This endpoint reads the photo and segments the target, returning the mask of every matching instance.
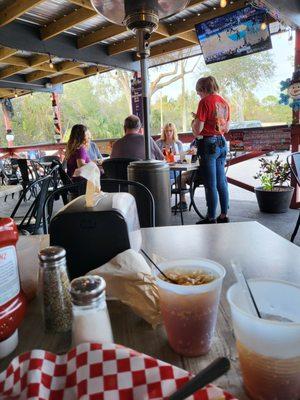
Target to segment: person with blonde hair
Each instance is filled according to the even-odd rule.
[[[87,152],[87,147],[89,143],[88,129],[85,125],[77,124],[72,127],[70,137],[67,143],[65,157],[67,161],[67,171],[68,175],[72,178],[75,170],[81,167],[85,164],[91,161]]]
[[[156,142],[161,151],[165,148],[169,150],[172,149],[173,154],[179,154],[183,151],[183,147],[182,143],[178,138],[176,127],[174,123],[169,122],[164,125],[161,136]]]
[[[220,223],[229,222],[227,215],[229,204],[228,186],[225,171],[227,146],[224,134],[228,132],[230,120],[230,110],[229,105],[225,99],[218,94],[219,88],[216,79],[212,76],[208,76],[199,79],[196,84],[196,91],[200,98],[196,115],[193,112],[192,130],[194,135],[198,140],[198,154],[201,158],[201,166],[203,169],[205,184],[205,190],[207,206],[207,214],[206,218],[197,222],[198,224],[213,223]],[[216,216],[218,201],[220,202],[221,213],[217,219]]]

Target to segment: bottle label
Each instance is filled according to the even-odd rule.
[[[0,249],[0,306],[4,304],[16,296],[17,296],[20,291],[19,273],[18,270],[16,251],[14,246],[8,246]]]

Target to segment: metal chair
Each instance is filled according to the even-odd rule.
[[[50,155],[46,156],[40,157],[38,161],[41,163],[46,162],[59,161],[60,163],[60,157],[56,155]]]
[[[287,162],[290,168],[291,173],[292,175],[295,179],[298,185],[300,186],[300,152],[294,152],[287,157]],[[291,242],[293,242],[297,234],[300,224],[300,212],[293,232],[291,236]]]
[[[21,204],[27,197],[27,194],[34,192],[36,195],[32,203],[28,209],[24,217],[20,217],[21,221],[16,223],[20,232],[24,234],[32,234],[34,235],[40,233],[43,222],[43,218],[44,214],[43,210],[46,199],[49,192],[49,188],[53,185],[53,178],[56,171],[58,167],[56,165],[49,174],[36,180],[29,185],[23,190],[19,199],[11,215],[11,218],[15,219]]]
[[[105,175],[104,176],[105,179],[117,179],[126,180],[128,179],[127,170],[128,165],[132,162],[140,160],[136,158],[111,158],[103,161],[102,167],[103,167]]]
[[[155,227],[155,202],[152,194],[148,188],[141,183],[133,181],[117,179],[101,179],[101,187],[103,191],[110,192],[129,192],[135,197],[136,201],[138,214],[141,227]]]

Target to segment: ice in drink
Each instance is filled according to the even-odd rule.
[[[169,342],[174,351],[185,356],[198,356],[207,353],[210,348],[214,332],[217,316],[219,300],[223,277],[225,276],[225,271],[222,266],[209,260],[196,260],[181,260],[174,262],[167,262],[159,265],[170,278],[179,278],[177,284],[167,282],[161,277],[157,275],[157,283],[159,291],[161,310]]]
[[[246,300],[237,284],[232,286],[229,290],[227,296],[231,309],[234,330],[237,342],[238,355],[245,388],[247,393],[252,400],[300,400],[300,317],[299,313],[300,305],[300,287],[282,281],[264,280],[248,280],[254,297],[263,318],[259,318],[251,314]]]

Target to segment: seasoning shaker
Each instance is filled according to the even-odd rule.
[[[90,342],[107,342],[112,343],[114,342],[111,325],[106,303],[106,298],[105,293],[106,283],[104,279],[94,274],[74,279],[71,283],[71,291],[73,315],[73,329],[72,333],[73,339],[73,345],[77,345],[81,343]]]
[[[50,246],[40,251],[39,254],[40,265],[39,272],[39,291],[41,299],[44,323],[46,331],[53,332],[67,332],[72,330],[72,306],[70,292],[70,283],[67,272],[66,263],[66,251],[62,247],[54,246]]]

